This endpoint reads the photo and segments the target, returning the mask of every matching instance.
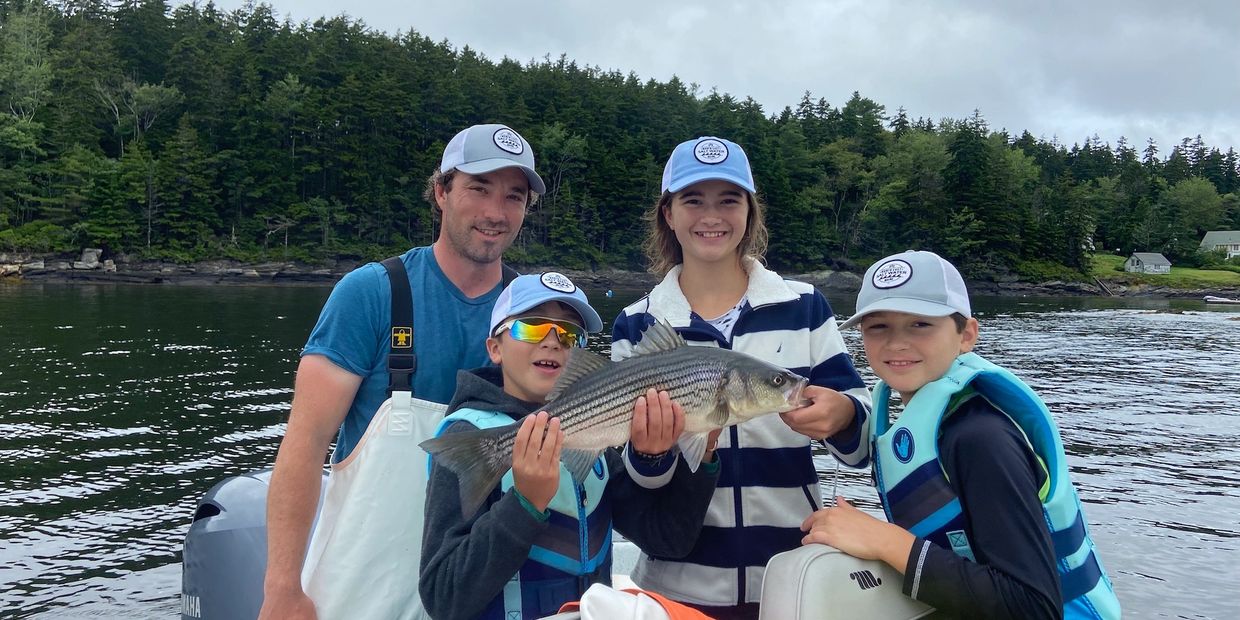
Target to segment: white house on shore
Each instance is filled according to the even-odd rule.
[[[1134,252],[1125,263],[1124,266],[1126,272],[1131,272],[1151,274],[1169,274],[1172,263],[1160,253],[1156,253]]]
[[[1226,252],[1226,257],[1229,259],[1235,256],[1240,256],[1240,231],[1208,231],[1202,239],[1200,249],[1205,252],[1220,250]]]

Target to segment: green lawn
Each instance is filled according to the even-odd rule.
[[[1128,257],[1111,255],[1094,255],[1092,259],[1091,275],[1106,281],[1126,283],[1139,283],[1177,288],[1185,288],[1240,287],[1240,274],[1230,271],[1172,267],[1170,274],[1141,274],[1122,272],[1122,266]]]

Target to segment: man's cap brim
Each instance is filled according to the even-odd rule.
[[[524,173],[528,181],[530,190],[541,195],[546,193],[546,188],[542,179],[533,169],[506,158],[492,158],[459,165],[454,168],[465,173],[475,175],[484,174],[506,168],[518,168]]]

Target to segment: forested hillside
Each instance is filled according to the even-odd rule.
[[[1201,262],[1195,251],[1204,230],[1240,228],[1240,184],[1236,151],[1187,138],[1175,146],[1072,136],[1068,144],[990,127],[979,112],[962,111],[959,119],[925,119],[856,94],[836,103],[810,95],[783,110],[765,110],[751,98],[706,90],[674,78],[664,83],[615,69],[580,66],[569,58],[489,59],[451,41],[435,42],[412,30],[389,34],[343,17],[289,24],[264,4],[225,14],[209,4],[171,6],[163,0],[63,0],[0,0],[0,251],[54,252],[101,246],[110,255],[191,261],[212,258],[251,260],[379,257],[433,239],[431,211],[420,195],[446,141],[459,129],[479,121],[508,123],[532,141],[549,191],[530,211],[512,260],[569,267],[641,268],[642,217],[656,196],[663,160],[682,139],[711,134],[734,139],[749,151],[772,231],[769,263],[793,271],[823,268],[842,258],[861,261],[908,248],[932,249],[960,262],[970,274],[1042,277],[1086,267],[1090,251],[1161,251],[1176,261]]]

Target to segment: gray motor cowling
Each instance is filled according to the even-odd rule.
[[[181,620],[243,620],[257,618],[263,602],[263,585],[267,559],[266,504],[272,470],[268,468],[224,479],[211,488],[198,503],[183,547],[182,568]],[[311,531],[316,525],[326,491],[328,472],[324,471],[320,488],[319,505]]]
[[[184,543],[181,603],[181,619],[244,619],[257,617],[263,601],[263,582],[267,558],[266,515],[266,500],[271,470],[266,469],[222,480],[209,490],[197,505],[190,528]]]

